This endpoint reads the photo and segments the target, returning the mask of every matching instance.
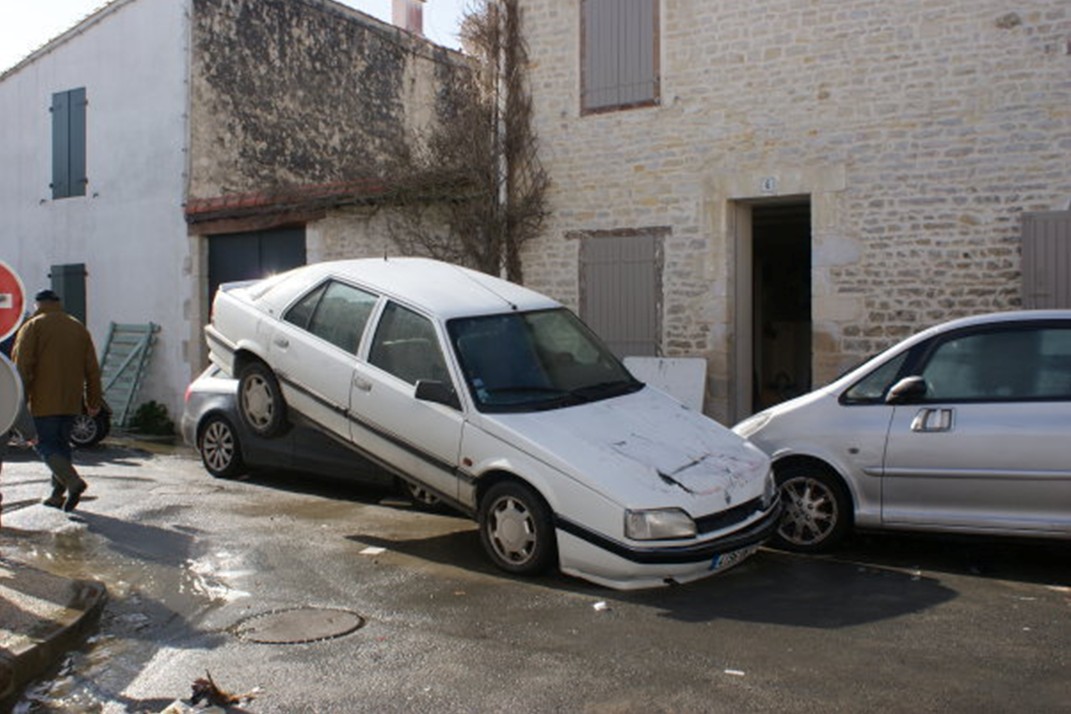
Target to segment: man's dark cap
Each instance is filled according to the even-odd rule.
[[[52,289],[44,289],[37,292],[35,296],[35,301],[40,302],[50,301],[55,302],[59,302],[60,298]]]

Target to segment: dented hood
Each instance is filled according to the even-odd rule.
[[[647,387],[633,394],[572,407],[532,413],[486,415],[484,428],[580,481],[623,506],[642,508],[668,506],[681,507],[694,515],[717,512],[762,495],[769,460],[760,450],[718,423],[686,407],[657,389]]]

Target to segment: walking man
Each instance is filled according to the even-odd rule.
[[[100,368],[89,332],[77,319],[63,311],[58,295],[47,288],[35,294],[37,311],[19,330],[13,350],[13,358],[23,381],[38,437],[36,450],[52,472],[53,491],[43,504],[70,512],[77,506],[88,485],[74,469],[71,459],[70,435],[76,416],[82,412],[83,403],[90,416],[95,416],[102,404],[102,393]]]

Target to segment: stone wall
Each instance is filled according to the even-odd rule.
[[[670,230],[665,242],[663,345],[666,356],[705,355],[711,363],[706,412],[723,419],[731,418],[735,241],[739,205],[794,195],[809,198],[812,214],[812,309],[815,384],[828,381],[843,367],[924,327],[960,315],[1019,307],[1019,232],[1022,212],[1068,208],[1071,190],[1071,6],[1066,0],[1026,0],[1010,4],[993,0],[845,0],[818,4],[807,0],[662,0],[660,8],[660,104],[654,107],[581,116],[579,109],[580,0],[521,0],[530,50],[536,124],[553,184],[549,231],[526,248],[525,273],[529,286],[577,304],[577,242],[566,239],[571,232],[660,226]]]
[[[459,55],[329,0],[193,0],[191,91],[191,158],[190,197],[201,198],[303,184],[319,184],[382,174],[383,164],[438,116],[443,78],[462,64]]]

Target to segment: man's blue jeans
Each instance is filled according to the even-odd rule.
[[[71,462],[72,452],[70,438],[75,419],[75,415],[53,415],[55,416],[34,417],[34,421],[38,434],[38,442],[35,449],[41,458],[46,462],[51,455],[59,455]]]

